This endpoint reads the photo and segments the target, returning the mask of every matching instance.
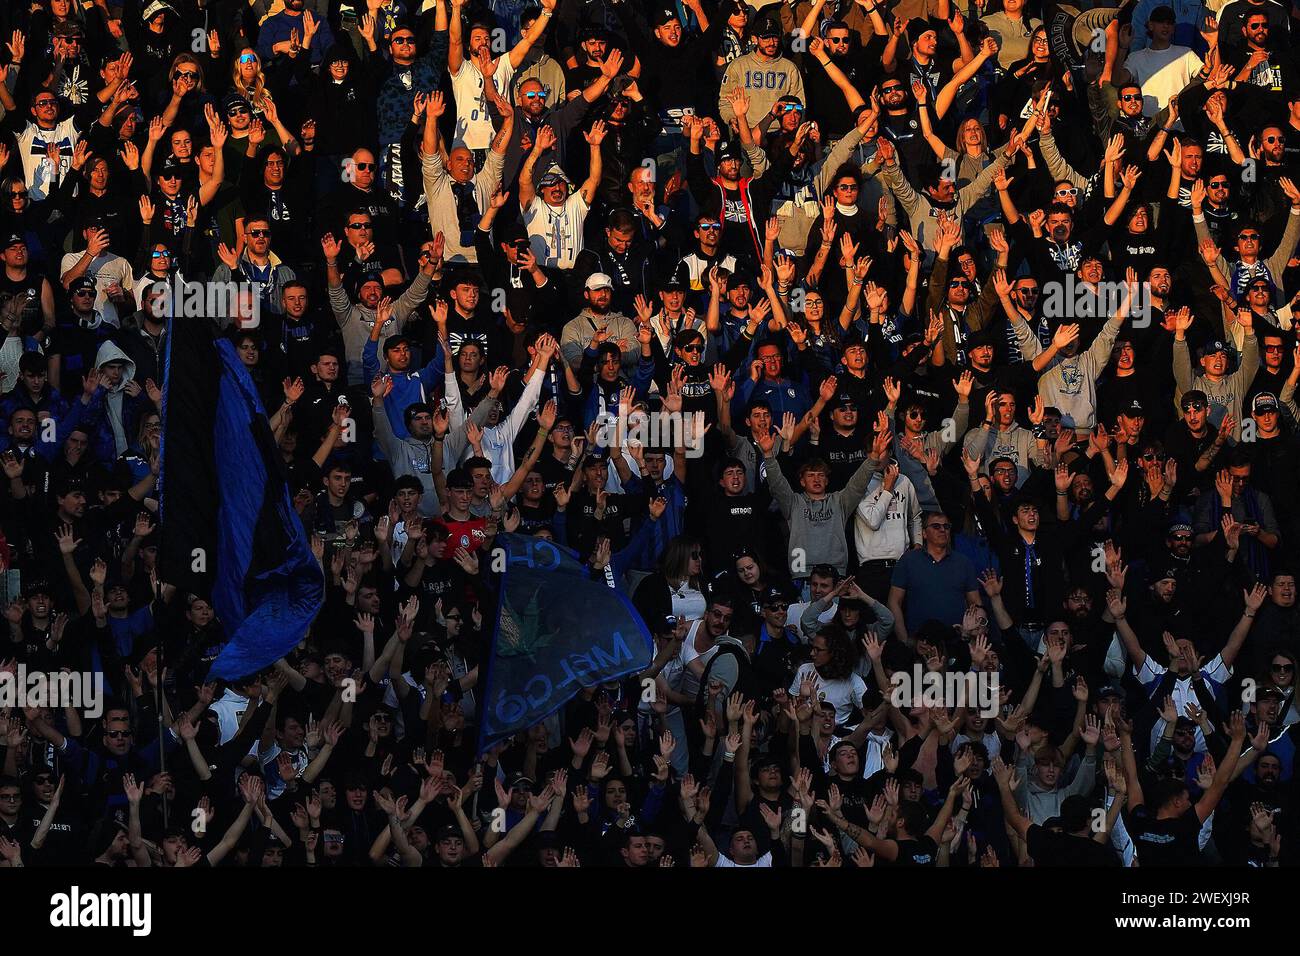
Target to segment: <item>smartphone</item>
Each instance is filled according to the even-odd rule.
[[[516,239],[514,244],[518,254],[524,254],[529,252],[531,248],[529,240],[525,239]]]

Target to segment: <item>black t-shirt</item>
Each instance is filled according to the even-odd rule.
[[[1026,840],[1029,853],[1037,866],[1118,866],[1119,861],[1111,845],[1099,843],[1091,839],[1058,832],[1036,824],[1027,829]]]
[[[937,862],[939,847],[936,841],[928,836],[923,835],[916,839],[897,841],[898,847],[898,854],[893,865],[900,866],[934,866]]]
[[[1202,824],[1194,808],[1190,808],[1178,818],[1159,819],[1143,805],[1124,812],[1126,830],[1134,841],[1140,865],[1144,867],[1188,865],[1195,864],[1199,855],[1198,836]]]

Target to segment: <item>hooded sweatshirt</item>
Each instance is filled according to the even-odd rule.
[[[102,369],[105,364],[116,361],[126,363],[120,382],[110,388],[101,387],[95,394],[102,416],[98,421],[99,426],[95,435],[95,447],[102,460],[114,461],[127,450],[129,442],[127,437],[131,430],[127,424],[135,403],[126,393],[126,385],[133,380],[136,372],[136,364],[123,350],[110,340],[103,343],[98,350],[95,361],[96,367]]]

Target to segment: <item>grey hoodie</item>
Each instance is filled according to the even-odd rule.
[[[95,364],[97,368],[101,368],[108,362],[121,361],[125,363],[124,373],[117,385],[107,389],[103,397],[106,419],[112,431],[116,452],[119,456],[126,452],[129,443],[125,427],[123,414],[126,385],[133,380],[136,373],[136,363],[112,341],[108,340],[102,343],[96,355]]]

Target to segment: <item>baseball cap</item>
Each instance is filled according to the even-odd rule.
[[[857,407],[857,400],[850,392],[841,391],[836,396],[832,405],[832,409],[842,408],[848,406]]]
[[[607,274],[602,272],[597,272],[592,274],[586,279],[585,288],[588,291],[593,291],[601,289],[612,289],[613,285],[611,277]]]
[[[1279,411],[1279,405],[1277,397],[1272,392],[1261,392],[1254,397],[1252,404],[1252,412],[1255,414],[1262,414],[1268,412],[1275,412]]]
[[[1113,684],[1102,687],[1098,694],[1098,699],[1113,698],[1123,699],[1127,696],[1124,690],[1119,685]]]
[[[1198,356],[1203,358],[1221,352],[1228,353],[1228,348],[1225,342],[1220,339],[1213,339],[1202,344],[1198,350]]]
[[[144,8],[142,15],[142,21],[147,22],[160,13],[165,12],[175,15],[176,11],[171,5],[163,0],[154,0]]]
[[[781,29],[779,23],[770,17],[766,17],[754,25],[753,34],[756,38],[764,39],[769,38],[776,38],[781,36]]]
[[[679,19],[674,9],[660,8],[651,13],[651,27],[658,27]]]
[[[438,828],[435,838],[435,842],[440,842],[446,839],[457,838],[463,838],[462,832],[458,826],[450,824],[446,824]]]
[[[21,233],[13,232],[6,235],[3,244],[0,249],[7,249],[12,246],[20,244],[26,245],[25,237]]]
[[[75,294],[82,291],[94,291],[96,287],[95,281],[88,276],[84,275],[72,281],[68,288],[69,294]]]
[[[1120,409],[1120,414],[1126,415],[1130,417],[1137,417],[1145,415],[1144,407],[1139,399],[1133,399]]]
[[[1193,527],[1184,521],[1178,521],[1170,525],[1167,530],[1167,535],[1172,535],[1178,533],[1193,533]]]
[[[232,91],[222,101],[222,111],[228,113],[232,107],[240,106],[251,111],[251,104],[247,99],[236,92]]]
[[[667,279],[660,287],[660,291],[667,292],[687,292],[686,284],[679,278],[674,276]]]

